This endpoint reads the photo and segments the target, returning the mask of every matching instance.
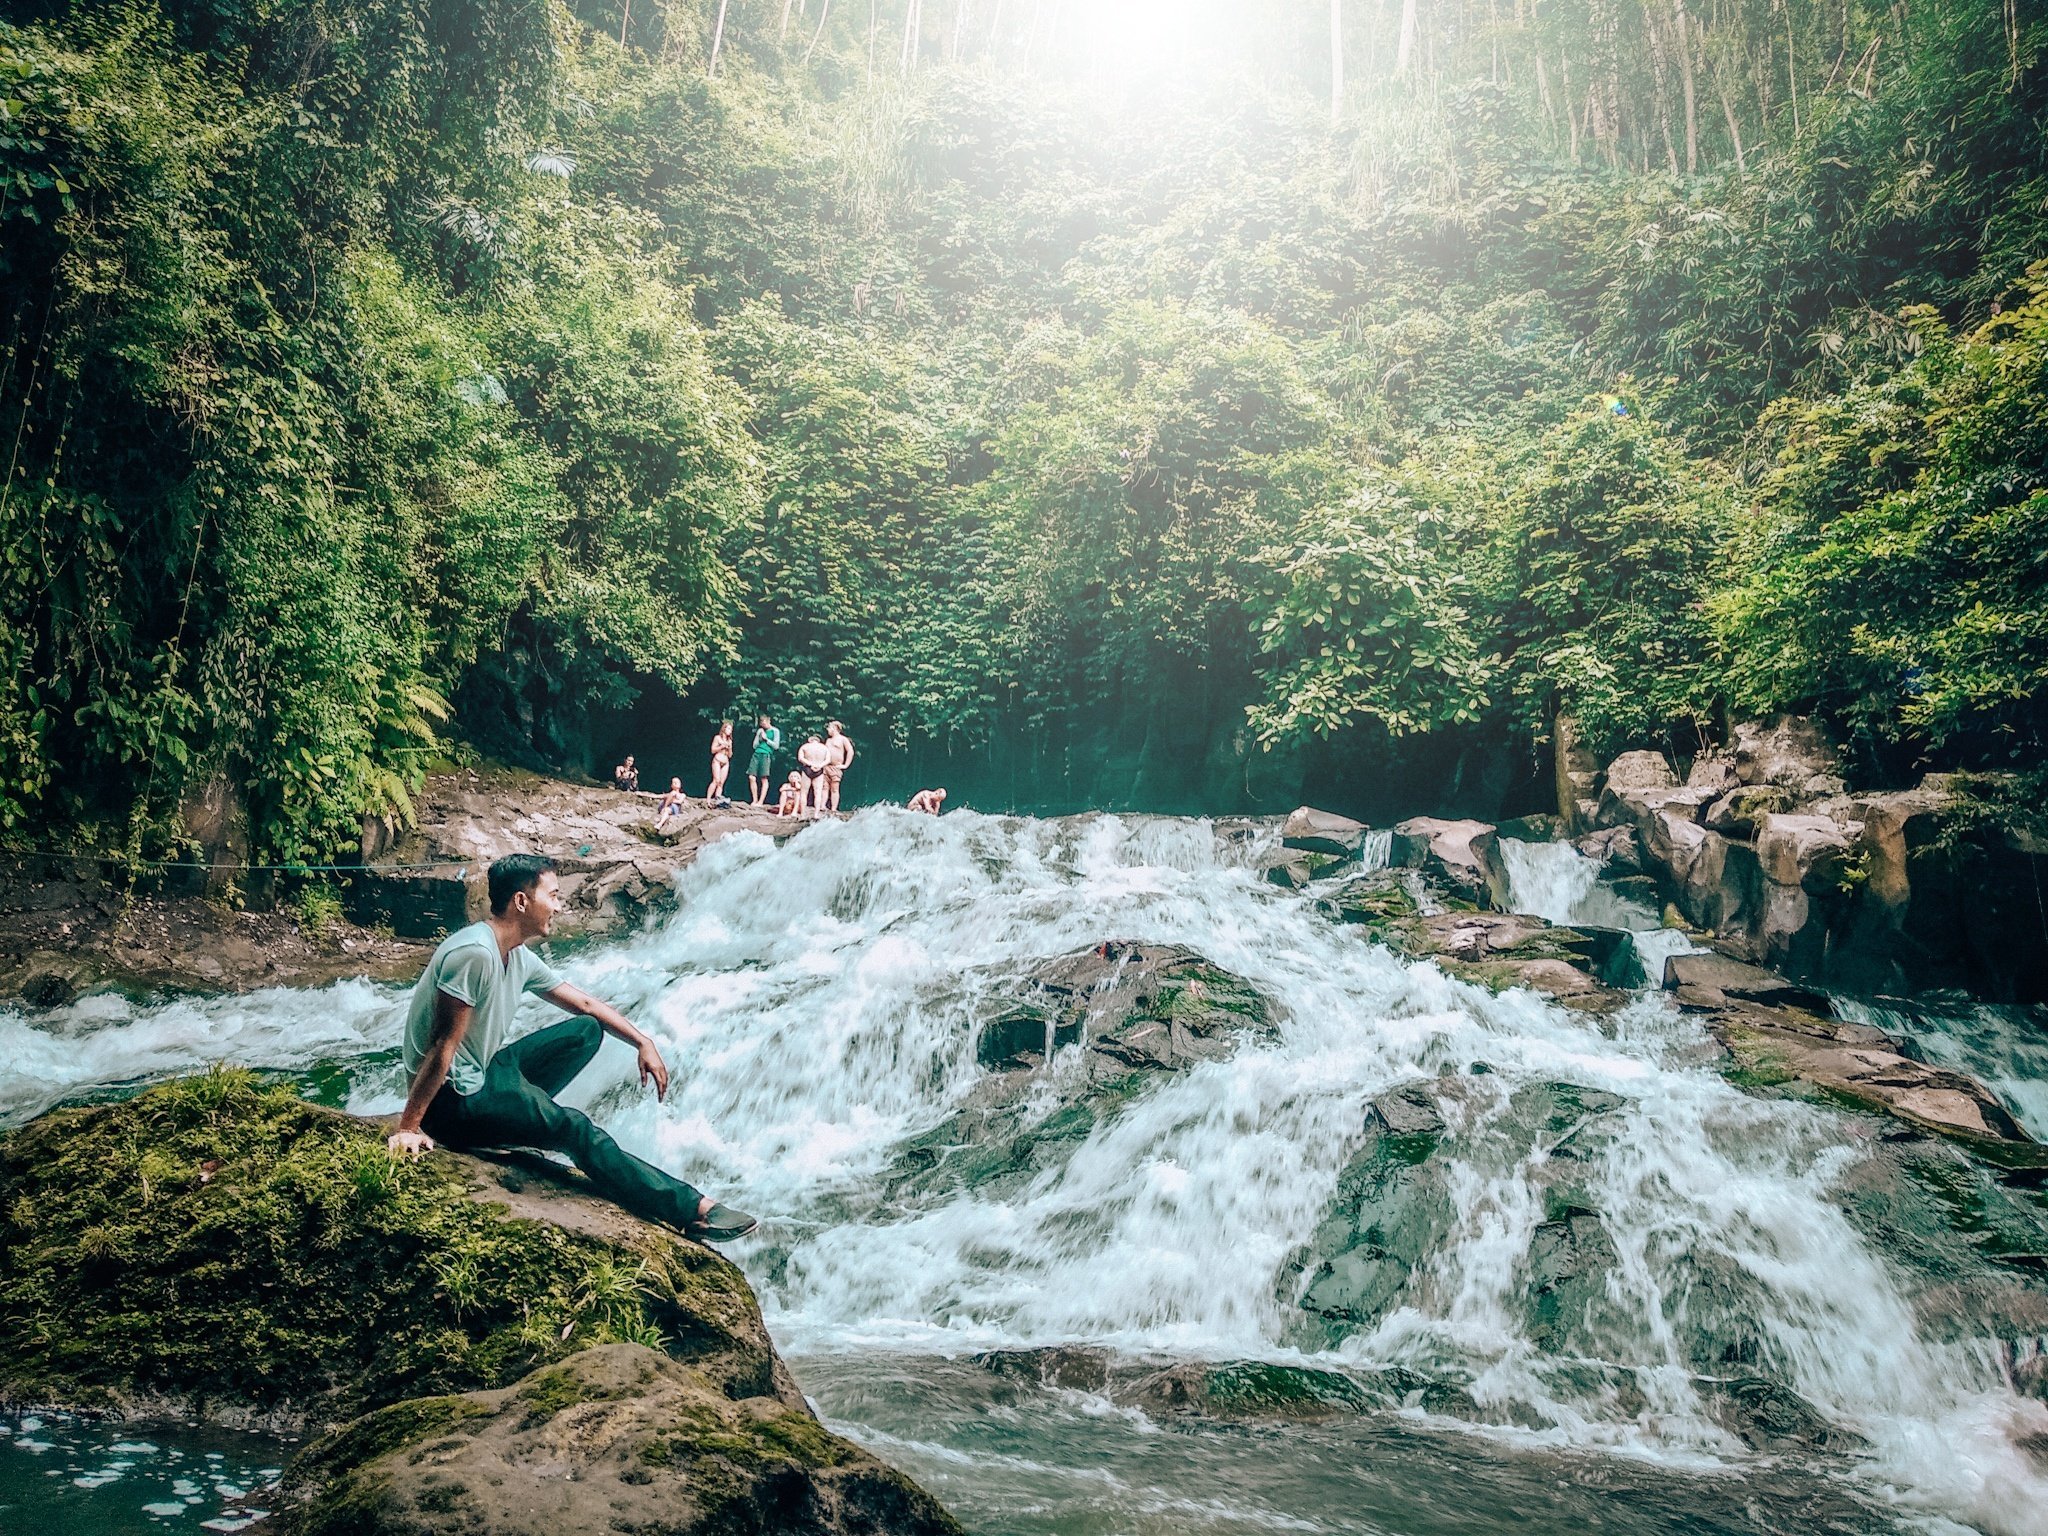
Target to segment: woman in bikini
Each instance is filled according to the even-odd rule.
[[[711,743],[711,776],[705,797],[707,804],[722,806],[730,803],[725,796],[725,786],[733,753],[733,721],[727,720],[722,722]]]

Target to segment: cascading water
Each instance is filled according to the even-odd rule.
[[[2048,1407],[2013,1390],[2012,1343],[1924,1315],[1919,1283],[1851,1221],[1832,1193],[1866,1154],[1868,1124],[1811,1105],[1746,1096],[1707,1065],[1699,1028],[1651,994],[1602,1020],[1517,992],[1496,997],[1394,955],[1260,880],[1206,823],[1104,816],[1052,822],[875,811],[812,828],[784,848],[747,835],[713,845],[680,877],[676,914],[633,940],[569,959],[576,982],[619,1003],[657,1037],[677,1072],[667,1104],[647,1098],[615,1045],[573,1092],[630,1146],[764,1216],[762,1234],[738,1247],[778,1340],[831,1423],[911,1470],[978,1527],[1007,1530],[1577,1530],[1600,1518],[1599,1488],[1626,1490],[1635,1530],[1957,1528],[2033,1536],[2048,1505],[2048,1478],[2025,1445],[2048,1432]],[[1039,963],[1109,939],[1185,945],[1260,989],[1276,1020],[1228,1058],[1160,1074],[1013,1181],[906,1196],[891,1175],[906,1141],[947,1123],[982,1079],[975,1034]],[[230,1057],[286,1067],[355,1058],[351,1108],[382,1111],[399,1100],[395,1042],[402,992],[356,984],[326,991],[8,1020],[0,1101],[16,1119],[62,1093]],[[1330,1209],[1376,1096],[1430,1084],[1444,1107],[1443,1219],[1399,1304],[1333,1337],[1304,1332],[1296,1259]],[[962,1358],[976,1351],[1077,1344],[1126,1358],[1294,1363],[1415,1381],[1409,1408],[1362,1423],[1180,1432],[1094,1392],[1047,1388],[1027,1405]],[[1846,1451],[1759,1457],[1730,1434],[1702,1350],[1725,1337],[1743,1375],[1796,1394]],[[1606,1276],[1583,1314],[1531,1323],[1534,1252],[1555,1228],[1556,1166],[1574,1157],[1573,1221],[1598,1234]],[[1594,896],[1576,865],[1509,847],[1520,900],[1570,916]],[[1530,1119],[1530,1095],[1607,1105],[1598,1118]],[[1034,1113],[1051,1114],[1071,1049],[1039,1071]],[[1453,1389],[1471,1410],[1439,1418],[1426,1384]],[[58,1081],[24,1085],[17,1061]]]
[[[1993,1091],[2032,1137],[2048,1142],[2048,1008],[1975,1003],[1963,997],[1878,1001],[1837,996],[1832,1005],[1842,1018],[1872,1025],[1897,1038],[1913,1042],[1927,1060],[1974,1076]]]
[[[1541,917],[1555,924],[1585,923],[1629,931],[1644,965],[1644,972],[1653,985],[1662,977],[1666,960],[1674,954],[1697,953],[1700,947],[1682,930],[1663,927],[1659,914],[1647,904],[1628,898],[1600,881],[1602,865],[1565,842],[1535,843],[1503,838],[1498,844],[1509,875],[1509,905],[1513,910]]]

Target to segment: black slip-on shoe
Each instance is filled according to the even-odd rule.
[[[759,1225],[758,1218],[720,1203],[714,1203],[710,1210],[689,1223],[684,1228],[685,1234],[701,1242],[722,1242],[735,1240],[751,1234]]]

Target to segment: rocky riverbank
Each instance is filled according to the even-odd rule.
[[[1528,914],[1506,911],[1508,882],[1496,828],[1483,823],[1416,818],[1394,827],[1387,850],[1392,867],[1344,875],[1368,844],[1369,828],[1305,806],[1289,816],[1267,878],[1285,887],[1325,881],[1317,908],[1334,921],[1356,924],[1397,951],[1496,990],[1525,986],[1576,1010],[1609,1014],[1627,1003],[1634,987],[1662,985],[1680,1008],[1699,1017],[1721,1050],[1724,1070],[1737,1082],[1760,1091],[1807,1093],[1876,1109],[1969,1143],[2001,1163],[2043,1167],[2048,1159],[1990,1091],[1971,1077],[1920,1061],[1908,1046],[1872,1026],[1840,1017],[1828,995],[1741,959],[1743,938],[1708,934],[1725,952],[1672,956],[1660,977],[1647,977],[1630,936],[1618,930],[1587,925],[1559,926]],[[1609,833],[1587,839],[1588,852],[1613,858],[1622,841]],[[1611,803],[1625,804],[1634,763],[1624,758],[1621,789],[1609,778]],[[1545,827],[1522,825],[1513,830],[1541,833]]]
[[[131,889],[113,880],[114,866],[85,859],[0,858],[0,994],[41,1008],[61,1005],[86,990],[109,984],[136,991],[237,992],[268,986],[317,986],[347,975],[391,979],[416,974],[437,938],[484,913],[483,875],[490,861],[509,852],[541,852],[560,859],[566,906],[559,928],[563,938],[598,937],[630,928],[667,902],[676,874],[707,844],[742,830],[785,839],[802,825],[741,804],[719,810],[695,801],[657,833],[654,794],[628,794],[489,765],[431,775],[417,799],[413,826],[367,818],[357,864],[314,874],[250,868],[246,818],[224,792],[196,797],[185,820],[201,855],[190,867],[148,874]]]
[[[355,1536],[488,1530],[498,1536],[618,1530],[952,1533],[959,1527],[914,1483],[819,1425],[775,1351],[745,1277],[721,1256],[577,1192],[573,1178],[538,1162],[496,1162],[439,1151],[419,1165],[391,1161],[379,1126],[320,1109],[235,1071],[170,1083],[118,1105],[52,1113],[0,1141],[0,1402],[291,1427],[322,1435],[293,1466],[281,1491],[282,1530]]]
[[[1626,752],[1601,769],[1575,744],[1568,720],[1558,726],[1557,776],[1560,828],[1621,876],[1641,875],[1682,918],[1736,957],[1837,989],[1885,994],[1958,987],[1990,1002],[2048,1002],[2048,848],[2023,826],[1986,819],[1955,775],[1930,774],[1907,790],[1853,791],[1844,783],[1840,755],[1809,720],[1738,724],[1729,743],[1681,765],[1653,751]]]

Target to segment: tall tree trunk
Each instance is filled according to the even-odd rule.
[[[1661,28],[1655,11],[1647,0],[1643,9],[1644,28],[1651,54],[1655,101],[1655,113],[1669,171],[1676,177],[1680,169],[1671,129],[1669,106],[1669,83],[1670,67]]]
[[[822,0],[820,18],[804,57],[804,64],[808,66],[825,29],[829,12],[831,0]]]
[[[1788,85],[1795,137],[1800,133],[1800,114],[1796,70],[1796,54],[1791,7],[1788,2],[1785,7],[1787,43]]]
[[[869,86],[873,85],[879,22],[878,11],[878,0],[870,0],[870,17],[867,66],[867,79]]]
[[[722,45],[722,39],[729,0],[720,0],[715,26],[713,42],[706,75],[714,78]]]
[[[1686,172],[1689,177],[1697,173],[1698,153],[1697,96],[1693,39],[1694,25],[1683,0],[1672,0],[1677,33],[1684,115],[1686,152]]]
[[[619,39],[619,43],[622,49],[626,45],[627,32],[630,19],[631,0],[626,0],[623,8]]]
[[[1418,24],[1417,10],[1418,0],[1402,0],[1402,8],[1395,66],[1396,77],[1408,75],[1412,60]]]
[[[1710,71],[1713,75],[1718,95],[1730,135],[1739,175],[1746,174],[1745,154],[1737,115],[1734,109],[1721,68],[1713,53],[1710,49],[1707,54]]]
[[[780,22],[778,41],[786,41],[795,0],[784,0]]]
[[[1344,80],[1344,45],[1342,19],[1342,0],[1330,0],[1331,107],[1331,118],[1333,125],[1341,121]]]

